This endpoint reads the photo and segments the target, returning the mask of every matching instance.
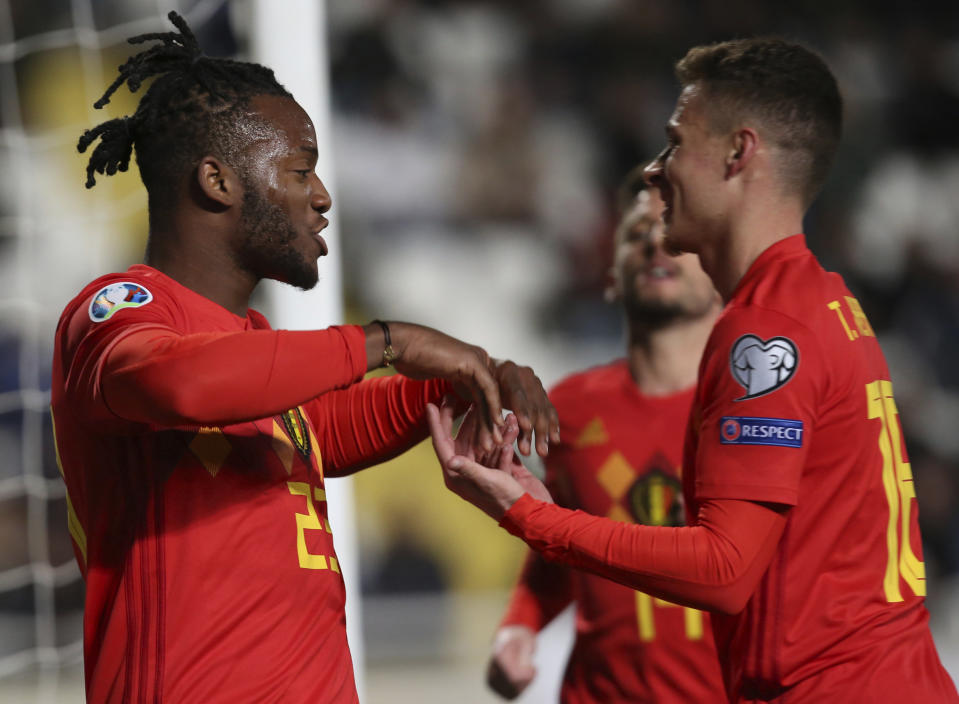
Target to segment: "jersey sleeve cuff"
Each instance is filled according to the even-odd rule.
[[[536,595],[523,588],[517,588],[514,592],[510,603],[499,625],[500,628],[512,626],[521,626],[526,627],[535,632],[539,632],[545,625],[539,601]]]
[[[524,493],[503,516],[498,524],[513,535],[525,539],[526,532],[525,528],[530,519],[532,513],[543,503],[535,499],[529,493]]]
[[[361,380],[365,375],[367,370],[366,337],[362,327],[357,325],[344,325],[342,326],[332,326],[330,330],[336,330],[343,336],[346,346],[354,382]]]

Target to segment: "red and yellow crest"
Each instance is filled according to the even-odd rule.
[[[281,416],[286,431],[294,445],[303,457],[308,459],[311,454],[312,450],[310,435],[310,430],[304,417],[299,407],[297,407],[284,412]]]

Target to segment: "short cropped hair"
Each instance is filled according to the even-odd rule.
[[[810,204],[823,185],[839,143],[842,119],[842,101],[834,75],[820,56],[801,45],[772,37],[734,40],[692,48],[676,65],[676,76],[684,87],[695,84],[702,88],[711,127],[715,132],[726,132],[752,119],[764,137],[781,150],[780,175],[786,187],[801,197],[805,208]]]

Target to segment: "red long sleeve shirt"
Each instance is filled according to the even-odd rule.
[[[915,492],[885,359],[864,312],[838,276],[824,271],[799,235],[778,242],[761,254],[740,281],[707,343],[687,432],[683,476],[684,492],[694,525],[678,529],[611,525],[599,518],[572,513],[522,497],[507,514],[502,524],[554,560],[593,570],[668,599],[718,610],[712,621],[727,691],[733,702],[780,701],[958,702],[956,689],[939,661],[929,630]]]
[[[417,382],[399,376],[361,381],[366,369],[365,339],[361,328],[350,326],[307,332],[272,331],[264,317],[251,309],[242,319],[146,265],[92,281],[65,309],[57,329],[51,403],[59,458],[68,493],[68,522],[87,587],[83,648],[89,701],[266,702],[356,702],[356,693],[345,632],[344,589],[326,511],[324,476],[349,473],[399,453],[427,435],[422,409],[451,389],[444,381]]]
[[[691,607],[684,607],[600,577],[606,554],[581,569],[570,569],[531,549],[502,625],[521,624],[538,631],[572,601],[576,601],[576,637],[559,694],[563,704],[604,704],[611,701],[666,704],[726,702],[726,698],[708,615]],[[551,447],[545,462],[547,487],[559,506],[614,520],[598,520],[596,526],[626,530],[635,524],[650,526],[680,526],[685,524],[679,470],[682,455],[683,433],[694,389],[663,397],[647,397],[636,388],[625,359],[570,375],[553,389],[549,396],[559,415],[563,442]],[[572,540],[588,536],[591,528],[577,525],[566,534]],[[623,542],[609,535],[589,540],[613,546]],[[619,574],[611,574],[620,582],[629,581]]]

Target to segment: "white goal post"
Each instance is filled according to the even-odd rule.
[[[292,94],[312,119],[316,130],[319,154],[316,171],[333,196],[334,208],[329,216],[330,224],[322,233],[329,247],[329,255],[320,260],[320,281],[314,289],[305,292],[274,282],[262,282],[268,293],[270,319],[273,327],[291,329],[314,329],[344,322],[338,222],[336,217],[332,151],[326,17],[326,0],[253,0],[251,22],[252,60],[272,68],[277,78]],[[363,701],[363,655],[356,529],[354,519],[352,478],[327,479],[327,499],[336,550],[346,585],[347,629],[359,695]]]

